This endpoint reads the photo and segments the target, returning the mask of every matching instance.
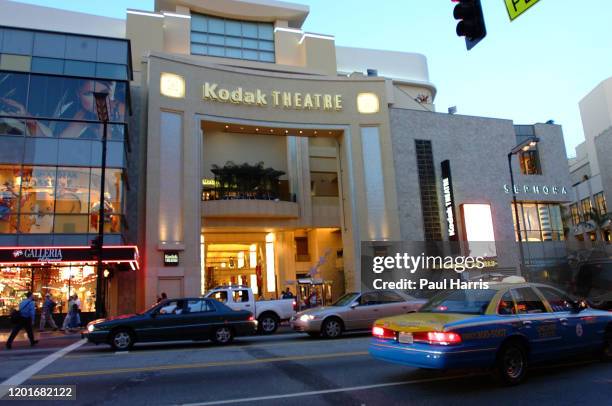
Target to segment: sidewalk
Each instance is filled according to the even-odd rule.
[[[65,338],[72,337],[80,337],[80,330],[75,332],[65,333],[59,330],[57,331],[47,330],[40,333],[36,328],[34,331],[35,338],[41,342],[48,340]],[[8,338],[12,330],[6,329],[2,329],[0,332],[0,344],[4,345]],[[23,329],[17,336],[14,341],[16,343],[23,341],[28,341],[26,332]]]

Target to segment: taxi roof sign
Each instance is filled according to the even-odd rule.
[[[505,3],[511,22],[522,14],[528,9],[540,0],[505,0]]]

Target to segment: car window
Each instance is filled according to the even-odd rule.
[[[219,301],[219,302],[226,303],[227,301],[228,296],[227,291],[216,291],[218,292],[214,292],[210,297]]]
[[[176,314],[180,314],[181,310],[182,301],[173,300],[165,303],[158,311],[159,314]]]
[[[379,294],[380,299],[379,299],[381,303],[393,303],[402,302],[406,300],[401,296],[395,292],[391,291],[380,291]]]
[[[519,314],[529,314],[546,313],[547,311],[545,306],[543,302],[533,289],[529,288],[521,288],[517,289],[512,290],[515,300],[516,300],[517,310]]]
[[[568,311],[572,310],[573,306],[573,302],[571,298],[561,292],[551,288],[545,287],[540,287],[538,288],[545,298],[549,303],[554,313],[555,312],[561,312]]]
[[[420,312],[443,313],[478,314],[484,314],[497,291],[493,289],[466,289],[464,290],[448,290],[440,292],[434,296],[419,310]]]
[[[215,309],[211,305],[209,301],[203,300],[194,299],[192,300],[188,300],[183,313],[195,313],[212,311]]]
[[[334,306],[345,306],[353,302],[354,299],[358,296],[359,296],[359,293],[346,293],[346,294],[339,298],[336,302],[331,305]]]
[[[249,301],[248,290],[236,290],[232,292],[233,297],[233,301],[237,303],[242,302],[247,302]]]
[[[511,291],[509,291],[504,294],[500,300],[498,307],[498,314],[503,315],[505,315],[516,314],[516,310],[512,296],[510,292]]]
[[[374,305],[379,304],[380,301],[378,292],[367,292],[369,293],[363,293],[359,300],[359,305],[363,306]]]

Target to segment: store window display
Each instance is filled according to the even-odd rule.
[[[37,166],[1,165],[0,170],[0,233],[5,234],[21,233],[26,234],[49,233],[96,233],[98,226],[101,169],[97,168],[81,168]],[[107,168],[105,187],[105,233],[121,233],[121,225],[123,190],[123,169]]]
[[[0,268],[0,316],[10,315],[10,310],[18,306],[20,300],[27,291],[33,291],[39,309],[42,305],[44,296],[48,292],[56,299],[57,305],[54,309],[54,313],[65,313],[67,309],[68,296],[77,295],[81,302],[81,311],[86,312],[95,311],[95,300],[96,278],[95,267],[91,265],[74,266],[50,267],[6,267]]]

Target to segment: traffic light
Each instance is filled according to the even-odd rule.
[[[453,13],[455,19],[460,20],[457,25],[456,29],[457,35],[465,37],[466,45],[468,50],[472,49],[476,44],[486,36],[486,30],[482,8],[480,0],[452,0],[459,3],[455,7]]]
[[[91,240],[90,247],[91,254],[94,259],[98,259],[97,258],[99,254],[100,245],[100,241],[99,237],[95,237],[95,238]]]

